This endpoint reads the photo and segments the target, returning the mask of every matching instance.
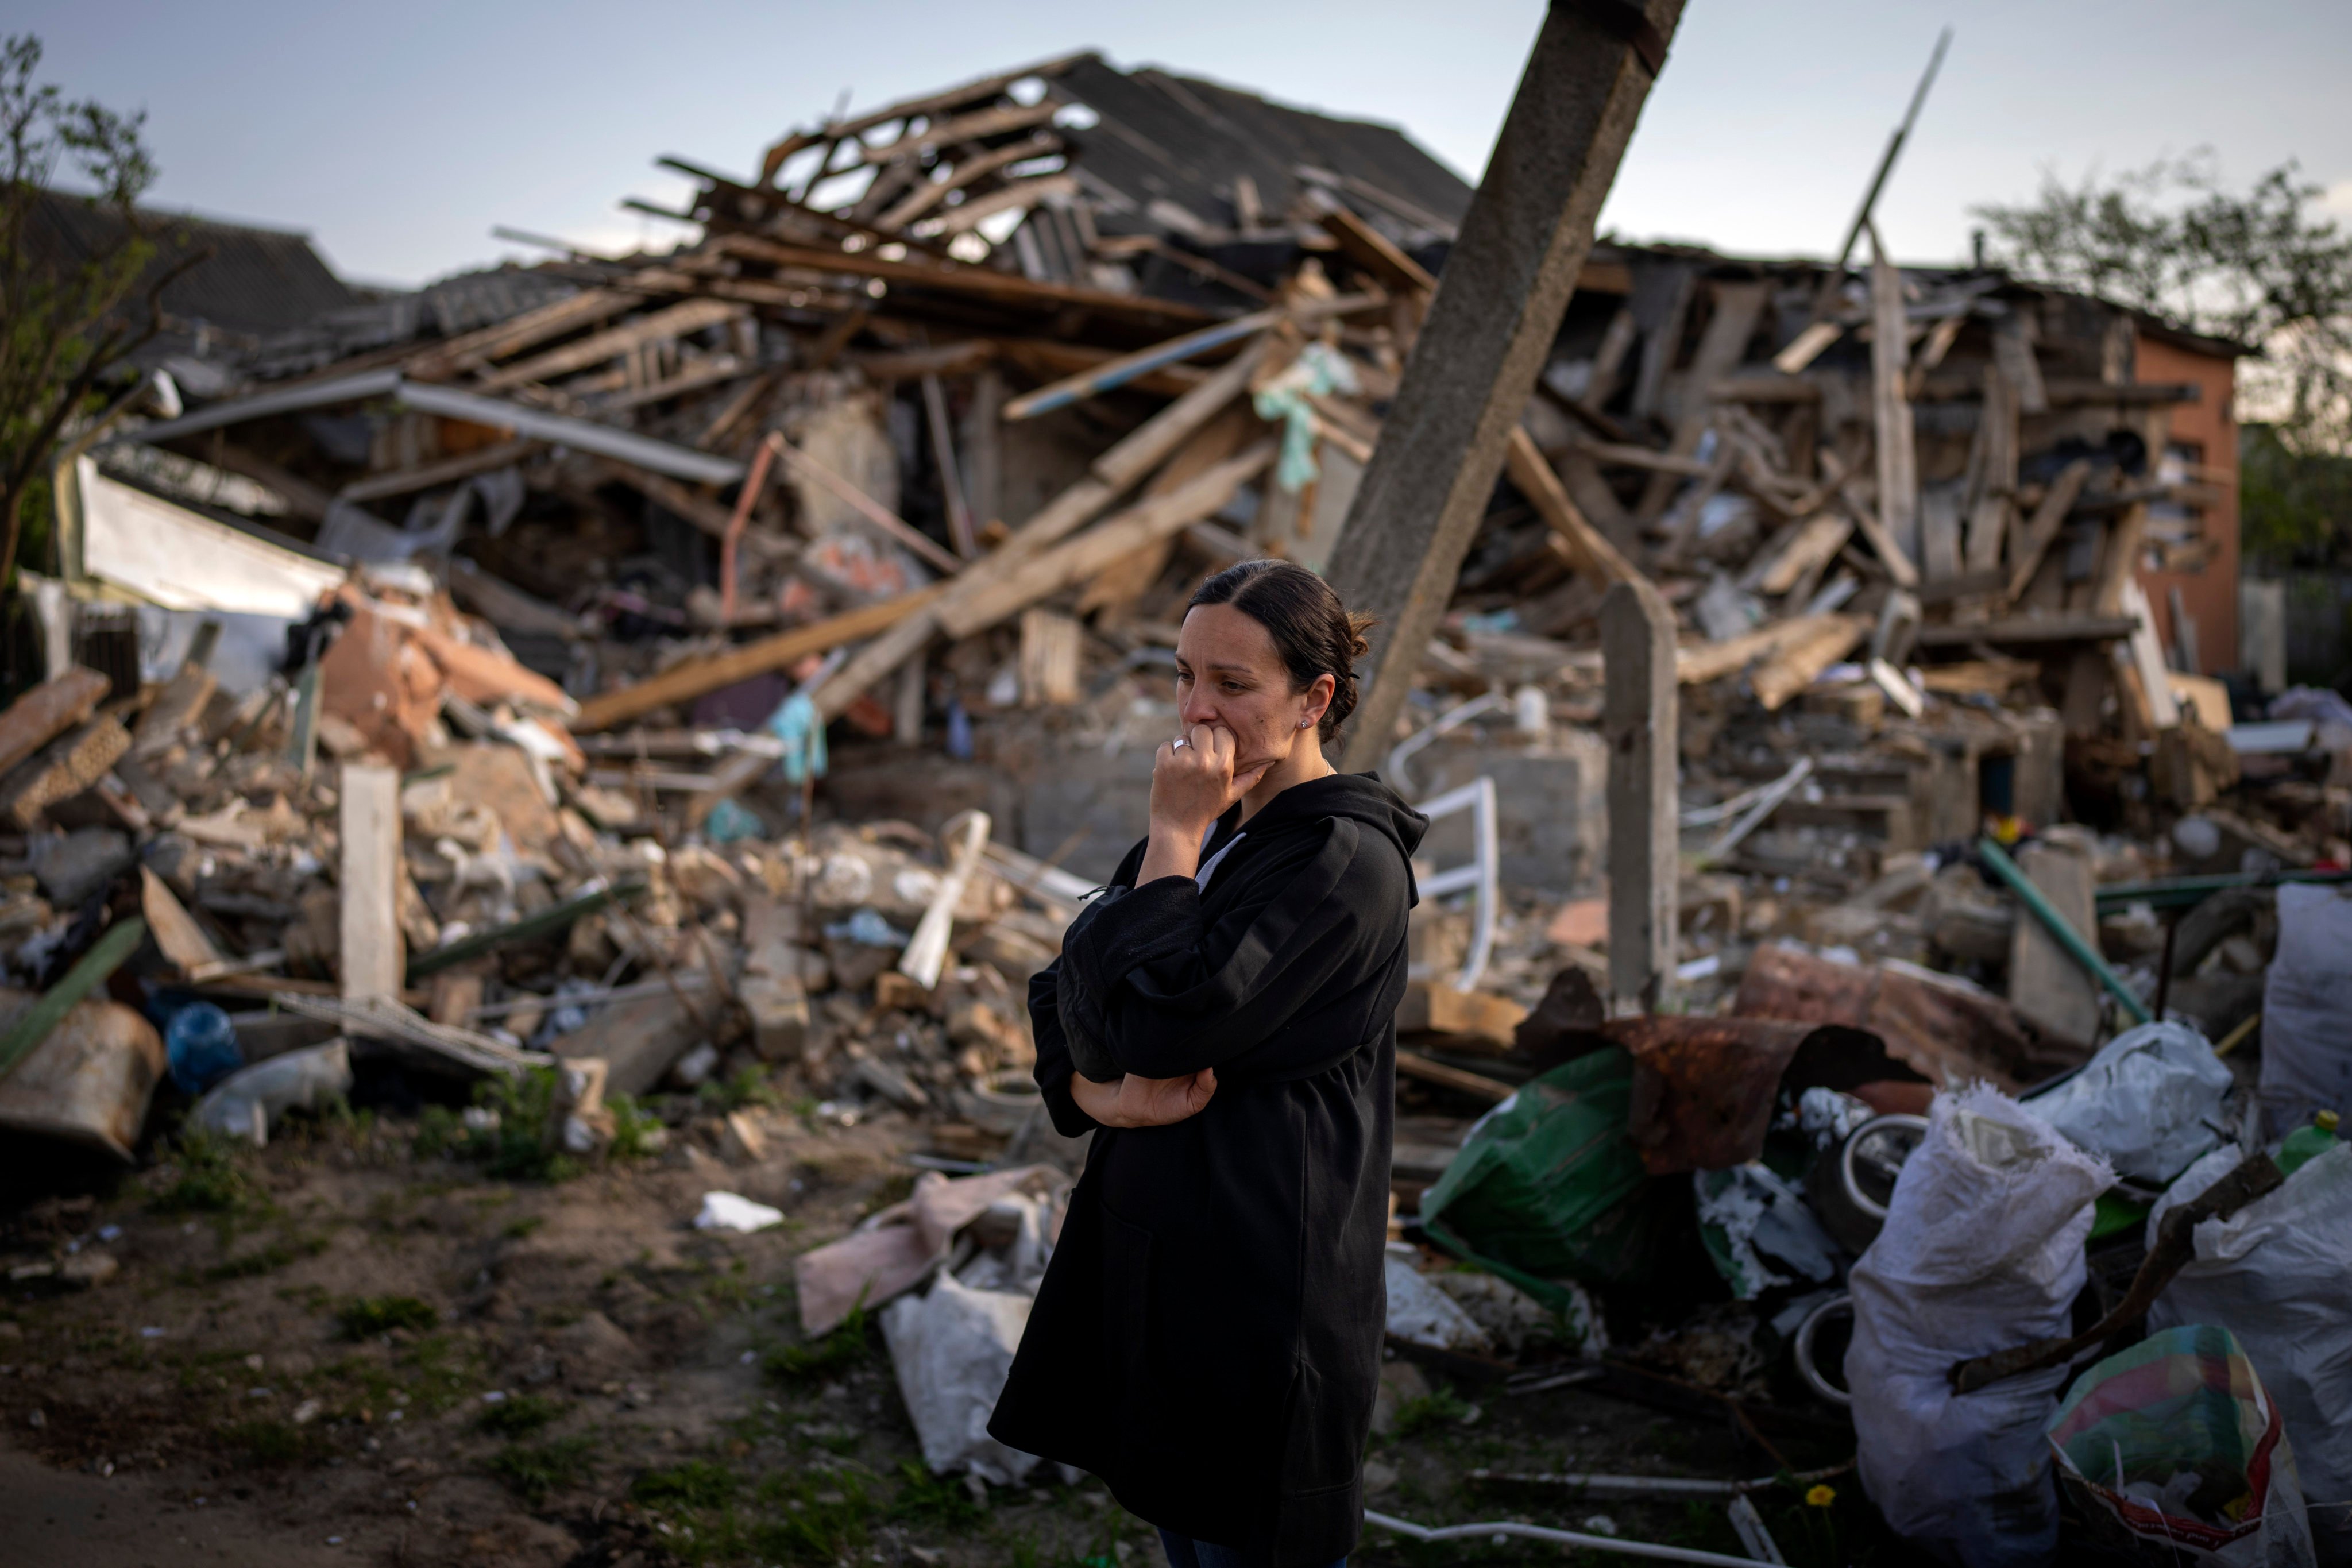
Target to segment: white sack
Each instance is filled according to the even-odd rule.
[[[2159,1298],[2147,1314],[2150,1330],[2188,1324],[2216,1325],[2231,1331],[2280,1409],[2310,1508],[2313,1536],[2322,1564],[2352,1564],[2352,1145],[2340,1144],[2302,1165],[2280,1188],[2226,1219],[2208,1219],[2195,1228],[2195,1257]],[[2239,1163],[2238,1150],[2226,1147],[2200,1161],[2177,1181],[2148,1215],[2150,1245],[2166,1211],[2198,1196]]]
[[[236,1070],[208,1091],[195,1105],[189,1120],[199,1128],[221,1135],[243,1138],[259,1146],[267,1143],[269,1126],[289,1110],[299,1109],[316,1112],[348,1094],[353,1083],[347,1039],[340,1038],[320,1046],[285,1053]]]
[[[1035,1457],[1009,1448],[989,1436],[986,1427],[1003,1386],[1032,1307],[1031,1296],[1009,1291],[972,1289],[943,1272],[926,1296],[899,1298],[884,1310],[879,1317],[903,1399],[918,1432],[924,1460],[935,1474],[968,1470],[992,1485],[1018,1484],[1039,1461]]]
[[[2113,1183],[2105,1162],[2081,1151],[2011,1099],[1983,1085],[1936,1098],[1926,1139],[1904,1165],[1883,1231],[1850,1273],[1855,1325],[1845,1363],[1864,1487],[1895,1530],[1945,1561],[1977,1568],[2049,1563],[2057,1546],[2058,1508],[2044,1431],[2063,1370],[2011,1378],[1965,1396],[1951,1393],[1948,1373],[1958,1361],[2070,1332],[2070,1305],[2086,1279],[2084,1252],[2096,1195]]]
[[[2352,1113],[2352,888],[2284,883],[2277,889],[2278,944],[2266,975],[2258,1089],[2271,1137],[2279,1137],[2305,1123],[2320,1108]]]
[[[2121,1177],[2159,1187],[2172,1180],[2222,1140],[2223,1103],[2232,1085],[2231,1074],[2200,1032],[2178,1022],[2153,1022],[2130,1029],[2108,1043],[2074,1077],[2027,1102],[2027,1108],[2081,1147],[2105,1157]]]

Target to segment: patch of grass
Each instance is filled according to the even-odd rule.
[[[1399,1404],[1393,1435],[1400,1441],[1432,1427],[1461,1421],[1473,1414],[1475,1407],[1461,1399],[1449,1388],[1442,1387],[1428,1394],[1405,1400]]]
[[[520,1217],[502,1227],[501,1235],[507,1239],[519,1240],[527,1238],[545,1225],[545,1215],[531,1215]]]
[[[783,1103],[783,1098],[774,1086],[766,1068],[754,1065],[747,1065],[724,1080],[709,1080],[697,1088],[696,1098],[705,1108],[724,1113],[755,1105],[773,1107]]]
[[[491,1074],[475,1087],[475,1106],[498,1113],[497,1126],[484,1129],[467,1128],[459,1116],[442,1107],[427,1107],[422,1114],[413,1149],[419,1158],[444,1156],[481,1162],[491,1176],[552,1183],[569,1180],[583,1168],[572,1156],[543,1147],[541,1137],[558,1090],[557,1074],[552,1068],[532,1068],[513,1075]]]
[[[821,1339],[781,1347],[765,1357],[764,1369],[771,1374],[790,1382],[806,1382],[834,1376],[866,1363],[871,1353],[870,1331],[872,1323],[861,1302],[840,1325]]]
[[[221,1283],[264,1275],[323,1252],[329,1245],[324,1237],[303,1237],[283,1239],[201,1269],[197,1277],[203,1283]]]
[[[631,1484],[630,1498],[643,1506],[658,1510],[722,1508],[735,1499],[740,1486],[739,1477],[726,1467],[708,1460],[695,1460],[667,1468],[644,1472]]]
[[[542,1394],[512,1395],[486,1408],[476,1421],[478,1430],[511,1438],[531,1436],[562,1415],[570,1407],[566,1403]]]
[[[238,1422],[220,1429],[219,1436],[255,1466],[276,1468],[317,1460],[324,1445],[316,1431],[294,1426],[283,1420],[262,1418]]]
[[[935,1476],[919,1460],[904,1460],[899,1467],[902,1483],[888,1507],[887,1517],[893,1521],[950,1528],[968,1527],[984,1518],[984,1512],[960,1480]]]
[[[415,1297],[388,1295],[353,1300],[338,1310],[337,1318],[347,1338],[361,1340],[401,1329],[421,1331],[434,1328],[439,1322],[436,1310]]]
[[[491,1472],[533,1507],[542,1506],[552,1491],[578,1484],[587,1478],[593,1468],[592,1457],[598,1441],[594,1436],[583,1435],[534,1444],[513,1443],[492,1458],[488,1467]]]
[[[185,1133],[178,1140],[173,1152],[173,1181],[152,1199],[152,1207],[160,1214],[204,1213],[227,1215],[247,1212],[264,1206],[264,1194],[242,1149],[227,1141],[200,1133]]]
[[[635,1160],[649,1156],[667,1131],[658,1116],[642,1108],[635,1097],[623,1094],[607,1095],[604,1102],[614,1120],[614,1132],[608,1152],[614,1160]]]

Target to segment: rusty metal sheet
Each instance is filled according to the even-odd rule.
[[[154,1028],[136,1010],[108,1000],[81,1001],[0,1083],[0,1133],[29,1133],[65,1140],[131,1161],[154,1085],[168,1066],[164,1045]],[[0,1030],[38,998],[32,993],[0,988]]]
[[[1784,1069],[1814,1025],[1755,1018],[1646,1016],[1610,1022],[1604,1032],[1634,1058],[1634,1076],[1628,1118],[1629,1133],[1653,1175],[1732,1168],[1760,1155]]]
[[[2009,1092],[2078,1063],[2081,1057],[2062,1043],[2045,1039],[2002,1000],[1954,982],[1940,982],[1896,968],[1841,963],[1776,944],[1758,949],[1750,961],[1732,1009],[1736,1017],[1843,1025],[1870,1031],[1885,1040],[1889,1054],[1938,1085],[1951,1087],[1979,1079]]]

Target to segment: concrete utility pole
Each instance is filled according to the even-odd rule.
[[[1609,752],[1607,782],[1610,1003],[1612,1015],[1654,1012],[1667,992],[1678,952],[1679,806],[1677,788],[1678,694],[1675,624],[1673,611],[1647,580],[1616,582],[1607,590],[1601,614],[1605,684],[1601,732]]]
[[[1344,765],[1359,771],[1375,767],[1393,742],[1392,729],[1502,466],[1507,437],[1521,416],[1591,245],[1595,220],[1683,10],[1683,0],[1556,0],[1548,12],[1487,167],[1449,258],[1380,442],[1332,554],[1331,582],[1349,607],[1379,617],[1362,674],[1368,690],[1352,729]]]

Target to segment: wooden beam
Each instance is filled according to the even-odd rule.
[[[111,689],[108,676],[76,665],[19,696],[0,716],[0,773],[11,769],[68,729],[88,720]]]
[[[515,363],[483,379],[475,390],[494,392],[528,382],[541,382],[609,361],[649,342],[668,340],[740,318],[748,313],[748,307],[739,302],[710,299],[688,300],[556,350]]]
[[[1059,153],[1065,145],[1060,138],[1046,131],[1026,139],[975,156],[957,160],[948,179],[923,183],[874,219],[876,228],[896,231],[920,217],[951,193],[967,187],[988,175],[1014,163]]]
[[[852,253],[783,244],[750,236],[729,235],[713,241],[714,247],[739,257],[784,267],[882,279],[887,284],[965,295],[1049,310],[1073,305],[1121,321],[1170,329],[1207,324],[1218,319],[1213,313],[1192,306],[1076,286],[1034,281],[1024,277],[983,267],[887,260],[869,250]]]
[[[1050,122],[1060,106],[1047,98],[1031,105],[996,107],[950,119],[929,121],[921,131],[909,130],[889,142],[863,146],[858,160],[868,166],[903,162],[919,155],[925,149],[944,149],[989,137],[1029,129]]]
[[[436,462],[371,475],[344,487],[334,498],[356,504],[426,489],[502,468],[530,454],[541,444],[534,439],[521,438],[501,442]]]
[[[1262,340],[1097,458],[1087,474],[1020,526],[993,553],[968,566],[951,585],[950,605],[973,595],[1093,519],[1242,395],[1266,352]],[[940,618],[928,612],[908,616],[858,652],[816,695],[817,708],[828,718],[836,717],[861,695],[923,647],[939,629]]]
[[[538,307],[509,320],[447,341],[404,360],[402,374],[421,380],[446,380],[478,369],[553,338],[590,326],[645,304],[644,295],[613,289],[591,289]]]
[[[2017,557],[2011,563],[2004,598],[2012,604],[2024,593],[2088,479],[2092,464],[2085,458],[2073,462],[2052,482],[2023,531]]]
[[[940,626],[952,637],[964,637],[1006,618],[1025,606],[1090,576],[1120,559],[1216,512],[1244,484],[1270,467],[1276,454],[1276,443],[1265,440],[1163,496],[1144,502],[1019,565],[993,583],[939,608]]]
[[[398,885],[402,868],[403,819],[399,802],[400,776],[396,768],[346,763],[339,782],[340,993],[348,1001],[397,996],[402,988],[404,955],[403,932],[397,916]]]
[[[944,585],[936,584],[915,592],[852,610],[724,653],[681,663],[635,684],[602,693],[584,700],[572,728],[583,732],[604,730],[667,705],[685,702],[728,685],[795,663],[805,657],[880,634],[939,598]]]
[[[1674,613],[1645,580],[1614,583],[1604,596],[1601,616],[1605,685],[1601,728],[1609,759],[1605,790],[1609,826],[1609,978],[1612,1012],[1655,1013],[1665,999],[1676,962],[1679,858],[1677,774],[1678,683]]]
[[[1890,547],[1908,563],[1908,552],[1918,536],[1919,488],[1914,421],[1906,394],[1906,326],[1901,274],[1885,254],[1874,224],[1868,227],[1872,248],[1871,285],[1874,328],[1872,347],[1873,410],[1877,485],[1874,513],[1889,540],[1884,543],[1874,533],[1871,540],[1885,558]],[[1897,571],[1896,581],[1906,588],[1917,584],[1916,569],[1907,583]]]
[[[1693,457],[1716,416],[1706,390],[1740,363],[1768,298],[1769,286],[1761,282],[1717,282],[1711,286],[1713,309],[1685,379],[1669,454],[1680,458]],[[1646,524],[1662,515],[1676,489],[1675,479],[1664,472],[1653,476],[1634,512],[1638,521]]]
[[[1512,483],[1576,556],[1581,568],[1606,584],[1643,579],[1643,574],[1575,506],[1562,484],[1523,426],[1513,427],[1506,452],[1507,470]]]

